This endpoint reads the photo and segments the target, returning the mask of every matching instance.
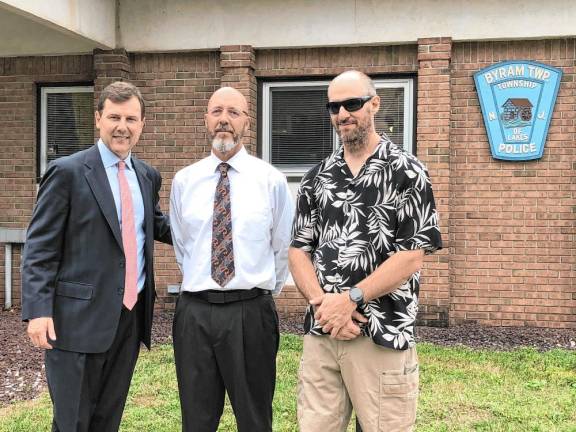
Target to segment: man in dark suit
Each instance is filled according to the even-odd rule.
[[[95,146],[52,163],[41,181],[36,204],[28,230],[23,254],[22,275],[22,316],[28,323],[28,333],[33,344],[46,350],[45,360],[47,381],[54,408],[53,431],[68,432],[92,431],[105,432],[118,430],[141,340],[149,349],[155,292],[153,265],[154,240],[171,243],[169,223],[158,206],[161,177],[157,170],[136,158],[130,151],[138,141],[144,125],[145,105],[139,90],[130,83],[116,82],[102,90],[95,117],[101,138]]]

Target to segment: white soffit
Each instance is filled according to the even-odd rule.
[[[495,0],[475,0],[465,1],[443,0],[250,0],[119,0],[119,37],[124,47],[130,52],[197,50],[217,48],[222,45],[248,44],[258,48],[279,48],[350,45],[415,43],[418,38],[448,36],[455,41],[513,39],[529,39],[567,37],[576,35],[576,2],[572,0],[552,0],[544,4],[539,0],[509,0],[505,3]]]
[[[51,0],[47,1],[31,1],[15,0],[0,2],[0,56],[21,56],[89,53],[96,48],[111,49],[115,47],[116,39],[116,1],[90,1],[86,0],[72,1]]]

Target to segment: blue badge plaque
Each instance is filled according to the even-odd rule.
[[[561,70],[540,63],[524,61],[500,62],[475,73],[474,78],[493,157],[497,159],[520,161],[538,159],[542,157],[548,129],[557,95],[562,74]]]

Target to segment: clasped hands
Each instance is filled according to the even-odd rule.
[[[315,307],[314,319],[321,325],[324,332],[330,334],[330,337],[340,340],[350,340],[356,338],[361,332],[358,322],[365,323],[369,320],[356,310],[357,305],[350,299],[348,292],[340,293],[326,293],[321,296],[311,299],[309,303]]]

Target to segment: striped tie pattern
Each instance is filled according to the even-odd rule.
[[[228,171],[230,167],[227,163],[220,163],[218,167],[220,173],[220,177],[215,191],[213,217],[212,244],[211,267],[211,274],[213,279],[223,288],[234,276],[234,262],[230,194],[230,184],[228,175]]]

